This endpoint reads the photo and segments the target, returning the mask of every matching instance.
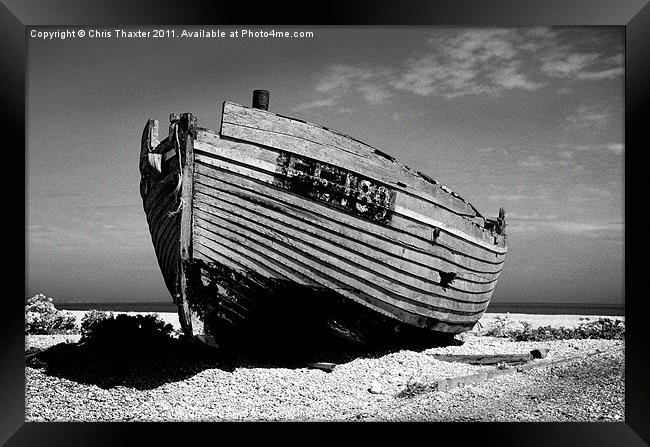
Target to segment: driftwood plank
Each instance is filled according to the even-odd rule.
[[[306,366],[313,369],[319,369],[324,371],[329,372],[333,371],[336,365],[335,363],[325,362],[315,362],[313,363],[307,363]]]
[[[476,365],[496,365],[501,363],[510,364],[522,364],[532,360],[533,356],[531,352],[526,354],[506,354],[484,355],[460,355],[430,354],[431,357],[437,360],[448,362],[458,362]]]

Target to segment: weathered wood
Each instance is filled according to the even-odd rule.
[[[209,186],[217,186],[222,183],[231,185],[235,188],[240,188],[276,198],[285,198],[293,203],[300,204],[301,210],[323,210],[321,215],[327,216],[326,221],[334,218],[349,224],[356,232],[364,230],[371,234],[382,235],[389,235],[392,244],[402,242],[403,245],[420,248],[426,252],[435,254],[440,253],[451,261],[463,262],[466,258],[470,264],[474,259],[482,262],[473,268],[478,272],[486,272],[492,270],[496,273],[500,271],[503,261],[494,261],[496,255],[448,234],[439,235],[434,242],[431,235],[433,231],[430,227],[410,221],[406,221],[399,216],[393,216],[394,225],[374,225],[362,219],[358,219],[345,213],[334,211],[317,202],[282,192],[273,186],[270,178],[262,179],[257,171],[243,172],[243,167],[207,158],[197,151],[197,168],[207,182],[208,177],[215,182]]]
[[[155,170],[158,175],[162,172],[162,154],[153,153],[149,153],[148,156],[148,162],[151,167]]]
[[[185,133],[182,144],[183,159],[178,161],[182,164],[181,213],[179,249],[179,278],[175,295],[175,303],[179,304],[181,310],[179,314],[183,325],[196,335],[200,335],[203,328],[196,327],[198,322],[193,318],[189,306],[187,276],[185,266],[192,258],[192,249],[193,189],[194,159],[193,147],[196,134],[196,118],[190,114],[184,114],[181,118]]]
[[[292,246],[301,247],[305,250],[317,254],[321,260],[331,259],[334,264],[344,269],[362,273],[369,272],[374,282],[393,284],[397,287],[413,291],[414,295],[429,294],[463,302],[487,302],[486,294],[491,294],[494,288],[489,285],[485,287],[470,283],[464,284],[465,287],[444,288],[440,286],[440,276],[434,267],[406,270],[405,263],[395,266],[383,259],[378,261],[373,258],[375,254],[369,251],[361,252],[352,250],[323,238],[319,235],[293,226],[289,223],[273,221],[266,215],[273,215],[272,211],[263,210],[258,214],[232,203],[227,203],[227,198],[212,191],[206,191],[202,185],[197,183],[195,208],[202,210],[201,217],[210,223],[220,219],[225,219],[244,230],[254,229],[268,237],[282,241]]]
[[[506,221],[486,220],[468,202],[439,183],[396,162],[386,154],[338,132],[257,109],[224,103],[221,134],[198,129],[192,114],[170,115],[170,136],[158,143],[157,122],[149,121],[143,133],[141,162],[147,148],[140,191],[156,254],[165,281],[179,307],[180,322],[185,332],[205,343],[216,346],[221,335],[250,329],[253,315],[262,319],[261,308],[281,304],[273,291],[282,284],[300,288],[296,300],[309,306],[310,300],[333,299],[386,316],[390,332],[394,327],[392,321],[449,334],[469,330],[484,313],[503,266],[507,240],[500,230]],[[266,92],[256,92],[255,105],[265,109]],[[357,322],[349,318],[341,331],[358,330]],[[364,339],[363,329],[352,338]]]
[[[405,258],[378,251],[379,243],[375,246],[363,245],[353,235],[344,236],[342,231],[329,231],[318,228],[293,215],[274,207],[263,206],[257,198],[253,200],[240,192],[236,193],[214,186],[208,187],[203,184],[201,179],[197,179],[196,188],[196,198],[211,207],[207,212],[215,212],[241,216],[246,219],[261,224],[270,229],[282,232],[291,238],[305,241],[336,254],[353,263],[360,264],[359,268],[367,268],[372,271],[376,271],[398,282],[405,280],[414,287],[420,287],[424,293],[433,291],[439,293],[443,292],[439,287],[443,270],[441,261],[425,265],[412,262]],[[467,281],[461,277],[465,272],[454,265],[453,270],[459,272],[453,286],[446,286],[449,290],[475,294],[484,294],[494,290],[494,281],[483,282]]]
[[[448,362],[457,362],[466,363],[474,365],[496,365],[501,363],[510,364],[522,364],[530,361],[534,358],[531,352],[524,354],[517,354],[471,355],[436,354],[430,354],[431,357],[437,360]]]
[[[270,113],[248,108],[226,101],[223,107],[221,135],[227,137],[269,146],[314,158],[326,160],[341,160],[341,166],[348,166],[355,171],[364,173],[374,169],[380,180],[395,186],[402,184],[406,185],[411,193],[433,201],[453,212],[474,218],[477,214],[476,210],[456,194],[439,184],[435,184],[372,147],[344,135],[316,125]]]
[[[307,363],[306,366],[313,369],[319,369],[324,371],[329,372],[333,371],[336,366],[336,364],[335,363],[327,362],[316,362],[312,363]]]
[[[145,213],[157,259],[166,285],[170,291],[174,290],[177,272],[176,267],[176,254],[173,250],[173,246],[177,243],[177,234],[174,223],[168,217],[168,213],[173,210],[175,200],[174,193],[176,175],[169,171],[163,172],[165,167],[173,166],[172,162],[165,160],[163,154],[158,152],[165,146],[165,142],[169,141],[169,137],[159,144],[158,137],[158,123],[154,120],[149,120],[143,132],[143,139],[141,155],[141,193]]]
[[[394,213],[401,215],[406,222],[420,223],[428,225],[427,238],[431,238],[432,226],[438,228],[443,232],[457,237],[480,247],[498,257],[504,255],[503,238],[499,236],[495,246],[495,235],[484,230],[473,222],[432,203],[410,194],[397,194]],[[198,135],[202,138],[197,142],[197,150],[205,154],[200,161],[257,178],[265,182],[275,184],[282,174],[278,172],[278,158],[282,156],[282,152],[244,143],[228,142],[208,133],[202,132]],[[390,226],[396,226],[401,224],[395,223]]]
[[[430,385],[423,385],[426,391],[448,391],[455,388],[459,388],[468,385],[474,385],[497,376],[517,373],[523,371],[551,366],[558,366],[597,355],[604,354],[600,350],[586,355],[584,355],[562,358],[549,361],[533,361],[529,362],[509,368],[492,370],[482,373],[445,379],[437,381]],[[607,352],[612,352],[615,350],[611,350]]]
[[[360,290],[381,298],[387,296],[394,297],[396,302],[410,302],[429,308],[443,308],[447,311],[454,312],[469,312],[484,311],[488,301],[476,302],[468,301],[430,294],[417,294],[399,284],[392,284],[374,276],[369,272],[363,272],[343,273],[344,267],[334,265],[326,259],[320,262],[310,262],[308,252],[296,248],[292,260],[299,261],[312,267],[314,276],[334,277],[347,284],[349,289],[355,291]],[[201,222],[201,232],[206,231],[211,232],[204,237],[211,242],[223,244],[223,238],[233,240],[232,247],[241,249],[242,244],[247,244],[248,249],[255,252],[261,259],[265,259],[267,263],[275,260],[281,263],[287,263],[290,255],[285,248],[280,244],[273,245],[273,239],[267,240],[257,235],[246,235],[236,232],[237,226],[230,223],[220,222],[212,224],[207,222]],[[206,230],[202,227],[212,227],[212,230]],[[287,276],[287,270],[282,272]]]
[[[261,254],[261,247],[246,237],[233,231],[227,232],[222,228],[219,234],[210,232],[203,233],[202,225],[208,225],[203,221],[198,221],[195,229],[197,236],[201,237],[201,244],[194,247],[201,253],[206,252],[209,259],[218,259],[219,253],[226,253],[230,261],[237,258],[238,262],[245,258],[256,260],[256,262],[284,266],[283,274],[301,274],[310,278],[320,285],[333,290],[353,300],[368,306],[383,314],[395,317],[422,327],[429,319],[389,305],[384,302],[357,289],[352,289],[347,285],[333,277],[315,272],[313,264],[305,264],[295,256],[290,258],[279,256],[272,258]],[[442,313],[438,315],[442,320],[429,323],[433,329],[434,327],[444,331],[459,331],[461,325],[466,330],[471,328],[472,323],[463,321],[463,316],[453,315],[449,316]],[[205,245],[212,246],[207,252]],[[194,218],[199,219],[197,210]],[[480,316],[470,319],[480,318]]]
[[[248,189],[253,189],[263,194],[287,198],[292,202],[305,203],[304,209],[309,210],[323,209],[326,216],[337,216],[337,219],[343,219],[354,228],[368,228],[368,232],[379,234],[389,233],[395,235],[411,246],[418,246],[431,253],[443,251],[449,254],[448,258],[453,258],[455,253],[462,256],[455,256],[461,263],[465,259],[483,261],[486,268],[476,267],[477,272],[489,270],[500,271],[500,266],[503,262],[503,255],[498,255],[451,234],[444,233],[435,238],[433,234],[435,230],[429,225],[406,219],[399,215],[393,215],[391,225],[368,225],[366,219],[359,219],[346,213],[335,212],[329,207],[312,200],[304,201],[294,195],[281,192],[282,188],[278,188],[271,183],[271,175],[264,179],[264,175],[256,171],[245,172],[243,167],[225,162],[212,159],[197,152],[197,165],[203,174],[220,182],[226,182],[230,184],[236,184]],[[213,169],[204,169],[204,165]]]
[[[203,227],[210,225],[202,219],[198,212],[196,218],[195,235],[196,233],[195,247],[201,254],[200,259],[204,259],[211,262],[217,262],[239,271],[244,272],[252,270],[262,274],[269,278],[277,278],[298,281],[301,283],[306,283],[304,277],[288,270],[270,258],[262,260],[254,254],[248,253],[242,254],[240,245],[225,237],[222,234],[213,232]]]
[[[286,238],[272,237],[258,226],[251,224],[244,230],[234,218],[223,218],[212,215],[209,222],[201,211],[202,221],[200,225],[210,231],[214,238],[225,238],[234,242],[233,247],[239,246],[241,250],[246,249],[247,253],[254,251],[269,259],[274,258],[279,262],[290,263],[299,263],[305,266],[301,270],[306,271],[318,282],[324,278],[334,278],[345,285],[348,290],[363,291],[390,305],[424,315],[431,318],[444,318],[446,313],[454,314],[458,319],[468,321],[475,318],[475,314],[484,312],[488,301],[473,303],[450,301],[447,297],[419,294],[391,282],[381,280],[367,271],[349,271],[335,264],[334,257],[323,252],[318,254],[311,252],[306,245],[298,241],[290,241]],[[195,203],[197,217],[202,209]]]

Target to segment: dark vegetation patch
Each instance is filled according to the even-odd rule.
[[[121,314],[116,316],[106,312],[92,311],[86,314],[81,325],[82,337],[78,343],[61,343],[44,350],[31,349],[26,352],[26,365],[43,370],[46,374],[85,384],[95,385],[105,389],[120,386],[139,389],[153,389],[166,383],[180,381],[192,376],[209,367],[219,367],[221,362],[216,353],[192,342],[183,336],[175,337],[172,326],[164,322],[155,315],[141,315],[133,316]]]
[[[545,326],[533,328],[531,324],[525,321],[511,320],[507,314],[505,317],[498,316],[496,320],[482,335],[509,338],[514,341],[542,341],[576,339],[603,339],[612,340],[624,338],[625,330],[625,325],[623,321],[616,319],[601,317],[592,321],[586,321],[575,327],[570,328],[566,327],[561,327]]]

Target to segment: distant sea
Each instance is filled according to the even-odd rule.
[[[487,309],[487,313],[507,313],[545,314],[554,315],[560,314],[571,315],[597,315],[624,316],[624,305],[608,304],[596,304],[558,303],[549,304],[529,303],[491,303]],[[64,310],[98,310],[122,312],[149,312],[160,313],[177,311],[177,306],[170,302],[130,302],[126,303],[116,302],[76,303],[55,302],[56,308]]]

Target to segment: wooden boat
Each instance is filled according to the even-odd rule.
[[[158,141],[158,121],[149,120],[144,129],[140,156],[141,194],[155,251],[165,283],[179,309],[179,318],[186,335],[214,347],[247,340],[254,343],[276,337],[297,340],[321,330],[361,343],[384,343],[404,337],[425,337],[441,333],[450,336],[471,329],[487,308],[503,266],[506,253],[505,214],[502,208],[497,219],[484,218],[470,203],[429,176],[399,164],[392,156],[350,137],[324,127],[268,112],[268,92],[255,90],[252,109],[227,101],[223,105],[220,132],[198,127],[196,118],[188,113],[171,116],[168,138]]]

